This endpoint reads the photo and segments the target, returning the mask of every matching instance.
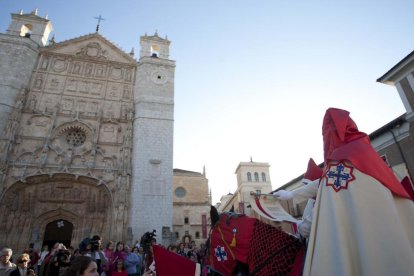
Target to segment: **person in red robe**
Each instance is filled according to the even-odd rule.
[[[405,190],[392,171],[374,150],[367,135],[359,130],[347,111],[339,109],[331,108],[326,111],[323,123],[322,131],[324,143],[324,169],[317,196],[303,275],[316,275],[320,276],[329,275],[412,275],[414,268],[414,204]]]

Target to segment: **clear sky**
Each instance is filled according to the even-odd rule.
[[[146,0],[73,0],[69,1],[47,0],[0,0],[0,31],[5,32],[10,21],[10,13],[22,9],[27,13],[38,7],[40,16],[48,15],[54,26],[54,32],[57,42],[94,32],[97,21],[94,17],[102,14],[101,34],[127,52],[133,48],[139,54],[139,37],[147,32],[150,36],[157,30],[160,36],[171,39],[170,58],[176,60],[175,101],[174,168],[202,172],[204,165],[213,195],[213,203],[217,202],[221,196],[236,190],[236,177],[234,173],[238,163],[250,161],[267,162],[271,165],[270,176],[274,189],[303,173],[311,156],[318,163],[323,162],[321,126],[326,108],[335,107],[350,111],[360,130],[370,133],[405,112],[395,88],[375,81],[414,49],[414,1],[406,0],[383,1],[281,0]]]

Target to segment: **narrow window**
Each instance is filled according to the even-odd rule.
[[[195,234],[195,238],[198,239],[200,238],[200,233],[197,231]]]
[[[265,173],[261,173],[262,181],[265,182],[266,182],[266,174]]]
[[[190,218],[186,217],[184,219],[184,224],[189,224],[189,219]]]
[[[259,175],[256,171],[254,174],[255,180],[257,182],[259,182]]]
[[[251,173],[249,172],[248,171],[247,176],[248,182],[251,182],[252,180]]]

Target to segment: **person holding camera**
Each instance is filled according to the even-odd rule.
[[[107,260],[102,250],[102,241],[100,236],[96,235],[92,237],[92,238],[86,247],[86,251],[84,254],[84,256],[92,257],[91,258],[95,263],[96,261],[97,269],[100,276],[103,271],[103,268]]]

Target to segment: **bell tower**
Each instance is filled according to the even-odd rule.
[[[11,14],[12,20],[6,33],[0,33],[0,131],[0,151],[2,154],[0,157],[0,168],[7,155],[7,144],[14,140],[17,119],[21,111],[22,105],[25,100],[32,72],[38,58],[39,48],[45,45],[49,34],[52,29],[52,25],[50,21],[44,18],[37,16],[37,11],[27,14],[21,12],[18,14]],[[0,180],[3,172],[0,170]]]
[[[49,34],[53,29],[51,22],[47,18],[43,18],[37,15],[37,9],[28,14],[23,14],[23,10],[18,14],[12,14],[12,20],[6,33],[15,36],[27,37],[34,41],[41,46],[46,46]]]
[[[173,148],[174,104],[174,85],[175,61],[169,59],[169,51],[170,41],[160,37],[156,33],[151,36],[146,35],[141,37],[140,42],[141,48],[135,83],[134,100],[135,113],[133,126],[134,130],[133,151],[133,174],[131,190],[131,215],[130,220],[134,239],[138,239],[146,232],[150,232],[155,228],[157,237],[157,241],[166,245],[169,241],[172,228],[172,219],[173,215],[172,206]]]

